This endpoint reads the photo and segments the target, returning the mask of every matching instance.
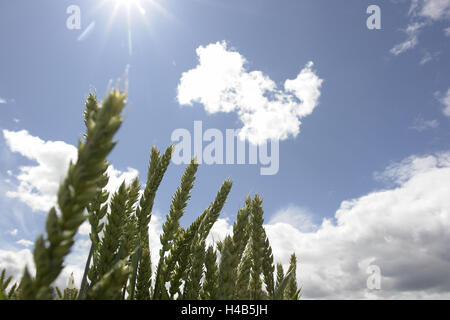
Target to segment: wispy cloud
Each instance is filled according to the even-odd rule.
[[[441,53],[442,52],[430,53],[429,51],[425,50],[424,56],[422,58],[420,62],[420,65],[424,65],[438,58]]]
[[[426,0],[416,1],[416,0],[412,2],[418,2],[418,4],[413,11],[413,14],[427,18],[435,21],[436,20],[446,19],[450,18],[450,0]]]
[[[308,62],[295,79],[285,81],[282,89],[278,88],[275,82],[261,71],[248,71],[246,67],[247,60],[238,52],[228,49],[226,42],[219,42],[205,46],[201,46],[196,50],[200,63],[194,68],[182,74],[178,88],[178,102],[182,105],[191,105],[195,102],[202,103],[207,113],[228,112],[236,112],[243,125],[239,135],[242,140],[246,139],[255,144],[260,144],[272,139],[284,140],[290,137],[296,137],[300,130],[301,119],[311,114],[318,104],[323,80],[318,77],[313,69],[313,62]]]
[[[444,106],[443,113],[448,117],[450,117],[450,88],[449,88],[446,93],[440,100],[440,101]]]
[[[393,47],[390,52],[395,55],[399,55],[410,49],[414,48],[418,43],[418,35],[420,31],[426,24],[424,23],[416,23],[418,22],[411,24],[403,31],[407,34],[407,40]]]
[[[437,21],[450,19],[450,0],[413,0],[409,9],[408,15],[410,16],[410,22],[406,29],[402,30],[406,33],[407,37],[405,41],[394,46],[390,51],[394,55],[399,55],[417,46],[419,42],[419,33],[423,28],[432,24]],[[444,31],[447,35],[447,27]]]
[[[450,37],[450,27],[449,27],[445,29],[444,30],[444,34],[448,37]]]
[[[6,104],[7,103],[6,99],[5,99],[1,97],[0,98],[0,104]]]
[[[420,132],[424,131],[428,129],[435,129],[439,127],[439,121],[435,119],[429,120],[425,120],[425,119],[421,117],[417,117],[414,121],[413,125],[410,126],[410,129]]]
[[[32,241],[24,239],[21,239],[16,242],[16,243],[21,245],[25,247],[29,247],[33,246],[34,243]]]

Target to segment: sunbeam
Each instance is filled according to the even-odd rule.
[[[171,13],[166,10],[157,0],[101,0],[94,9],[94,11],[103,10],[105,6],[112,7],[112,11],[110,12],[106,27],[106,33],[109,33],[119,13],[124,12],[126,16],[127,24],[127,36],[128,52],[131,57],[133,52],[132,43],[133,45],[132,36],[132,23],[135,19],[132,17],[137,14],[143,18],[141,20],[148,28],[150,16],[148,13],[151,11],[155,11],[169,18],[174,18]]]

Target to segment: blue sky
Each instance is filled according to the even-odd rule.
[[[0,2],[0,129],[9,132],[27,131],[29,135],[47,141],[61,141],[75,145],[83,129],[83,101],[92,87],[102,96],[110,79],[117,79],[129,64],[129,102],[125,122],[118,135],[119,143],[110,156],[114,168],[123,172],[129,167],[137,170],[144,182],[149,152],[153,144],[164,150],[171,142],[171,133],[178,128],[193,130],[194,120],[202,120],[204,128],[237,129],[243,126],[235,112],[208,114],[201,103],[194,103],[192,107],[183,107],[177,101],[177,90],[182,74],[198,66],[197,48],[225,41],[229,51],[237,52],[247,60],[246,71],[259,70],[281,87],[286,79],[294,79],[310,60],[314,62],[313,72],[323,80],[317,105],[313,112],[302,120],[299,134],[280,141],[280,172],[270,176],[261,176],[256,165],[202,165],[199,169],[194,191],[183,221],[189,223],[208,206],[224,178],[230,178],[235,182],[222,216],[232,219],[248,193],[263,195],[266,221],[287,212],[292,221],[307,220],[319,229],[324,217],[334,221],[337,210],[341,210],[343,201],[402,187],[379,177],[393,168],[402,173],[396,163],[405,164],[404,159],[413,161],[450,150],[450,110],[445,114],[450,79],[449,2],[445,0],[393,1],[326,1],[322,0],[284,1],[155,0],[164,10],[141,0],[147,14],[143,15],[132,5],[130,29],[123,4],[108,27],[116,0],[104,1],[73,0],[67,1],[44,0],[32,1],[17,0]],[[42,229],[46,212],[33,211],[25,201],[6,195],[19,185],[20,167],[36,164],[12,148],[4,133],[0,138],[0,205],[1,215],[0,250],[20,250],[19,239],[33,240]],[[184,167],[171,164],[157,195],[156,210],[162,214],[166,213]],[[382,30],[370,30],[366,27],[367,7],[373,4],[380,5]],[[81,30],[68,30],[66,8],[77,4],[81,10]],[[415,43],[408,49],[394,51],[394,47],[409,40]],[[95,20],[95,26],[80,42],[79,35]],[[19,235],[14,236],[8,232],[17,228]],[[131,34],[132,51],[129,46],[129,29]],[[406,31],[416,23],[417,29]],[[435,164],[438,169],[447,165]]]

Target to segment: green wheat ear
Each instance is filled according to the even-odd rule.
[[[160,251],[160,258],[156,272],[154,294],[154,299],[161,299],[166,293],[165,285],[167,278],[167,264],[165,254],[172,246],[177,236],[180,226],[179,222],[187,205],[187,203],[190,198],[190,193],[194,185],[195,175],[197,171],[198,165],[193,158],[190,163],[186,168],[181,180],[181,183],[172,198],[172,202],[170,208],[169,213],[166,217],[166,221],[163,225],[163,232],[160,238],[162,247]]]
[[[217,258],[217,254],[213,247],[214,246],[209,246],[205,254],[205,279],[202,286],[200,297],[203,300],[214,300],[218,299],[218,273]]]
[[[70,162],[66,180],[60,185],[57,197],[57,201],[60,213],[54,208],[49,211],[46,224],[46,236],[42,235],[36,240],[34,248],[34,260],[36,268],[36,275],[33,279],[26,268],[20,285],[22,299],[50,299],[52,290],[50,286],[56,279],[62,270],[64,259],[69,253],[74,241],[74,237],[79,227],[87,217],[82,213],[99,190],[97,185],[105,170],[106,158],[115,145],[113,137],[122,124],[122,114],[126,101],[126,95],[114,89],[106,98],[98,109],[86,108],[85,117],[87,130],[84,141],[78,141],[78,157],[75,163]]]
[[[263,227],[263,218],[262,199],[256,194],[251,206],[250,223],[250,231],[251,249],[252,257],[251,255],[252,265],[250,276],[250,298],[253,300],[258,300],[263,298],[262,283],[260,276],[263,271],[263,267],[265,242],[265,233]]]
[[[246,198],[244,207],[238,211],[232,234],[212,246],[206,246],[207,238],[225,203],[232,186],[232,180],[225,180],[213,201],[187,229],[181,227],[180,222],[192,190],[198,165],[193,158],[183,174],[180,187],[175,192],[160,238],[162,247],[159,253],[160,259],[153,279],[149,240],[149,229],[156,192],[170,163],[173,150],[171,145],[162,155],[155,146],[151,151],[146,183],[143,192],[137,177],[129,186],[124,181],[108,202],[110,194],[105,190],[108,181],[106,157],[115,144],[112,139],[122,123],[122,111],[125,105],[125,94],[114,89],[100,105],[94,94],[90,94],[85,102],[84,120],[86,127],[84,141],[79,141],[77,162],[70,164],[67,177],[61,185],[57,194],[58,206],[49,211],[46,223],[46,235],[41,235],[36,241],[34,248],[34,259],[36,267],[36,277],[32,277],[26,267],[20,283],[11,285],[12,277],[7,278],[5,269],[0,275],[0,299],[140,299],[290,299],[299,300],[302,290],[297,288],[296,273],[296,255],[292,254],[289,269],[285,276],[282,264],[277,264],[275,284],[273,253],[263,225],[262,199],[258,196]],[[90,238],[92,243],[85,267],[80,290],[74,287],[73,280],[65,290],[51,287],[63,268],[64,258],[70,253],[78,227],[88,218],[91,227]],[[83,213],[86,208],[87,216]]]
[[[295,253],[292,253],[291,257],[290,258],[290,265],[288,270],[291,274],[291,276],[287,284],[286,290],[285,293],[285,299],[290,300],[297,300],[300,292],[298,290],[296,277],[296,273],[297,259]]]
[[[116,300],[121,299],[122,295],[122,290],[127,280],[131,270],[127,266],[127,260],[120,260],[115,264],[111,270],[102,277],[92,288],[87,295],[87,300]]]
[[[153,205],[156,193],[170,162],[173,151],[173,146],[169,146],[162,157],[156,147],[152,148],[147,176],[146,186],[136,211],[138,234],[138,246],[133,255],[134,260],[130,287],[130,299],[148,300],[150,297],[152,270],[149,243],[148,227],[151,219]]]
[[[7,291],[8,286],[10,285],[13,279],[12,275],[6,278],[6,269],[3,269],[0,275],[0,300],[11,300],[15,293],[17,288],[17,284],[15,283],[12,285],[9,291]]]

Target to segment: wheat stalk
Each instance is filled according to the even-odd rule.
[[[232,180],[225,180],[210,205],[185,230],[180,223],[193,188],[198,165],[194,158],[186,168],[179,186],[173,196],[160,239],[162,247],[153,280],[149,241],[149,226],[156,194],[171,160],[173,149],[171,145],[162,155],[155,146],[151,150],[146,182],[143,192],[138,177],[128,185],[124,181],[111,197],[105,189],[109,181],[107,156],[114,146],[113,137],[122,123],[121,113],[125,105],[126,94],[114,89],[100,105],[92,92],[85,102],[84,119],[86,130],[83,141],[79,141],[77,162],[69,164],[67,177],[60,186],[57,197],[58,209],[54,207],[48,213],[46,225],[46,235],[41,235],[36,241],[34,249],[36,276],[32,277],[26,267],[19,285],[13,284],[7,293],[7,288],[13,282],[12,277],[7,278],[5,269],[0,276],[0,299],[50,299],[57,298],[65,300],[84,299],[221,299],[299,299],[301,290],[297,288],[295,254],[291,255],[289,271],[285,275],[281,264],[277,264],[275,281],[275,268],[272,249],[264,229],[262,199],[257,195],[245,198],[245,205],[238,211],[232,234],[217,242],[215,246],[206,247],[206,240],[221,212],[232,187]],[[86,260],[85,270],[79,291],[73,284],[73,277],[68,287],[63,290],[51,286],[64,267],[64,260],[70,251],[78,228],[87,218],[90,224],[91,247]]]

